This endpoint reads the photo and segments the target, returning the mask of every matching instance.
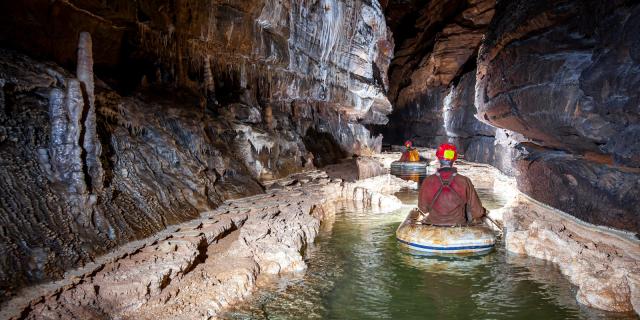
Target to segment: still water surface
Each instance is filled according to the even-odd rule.
[[[262,288],[246,303],[224,315],[228,319],[604,319],[636,319],[635,315],[608,313],[580,306],[575,300],[575,289],[552,264],[535,259],[508,255],[501,242],[492,253],[480,257],[450,258],[419,256],[407,252],[396,242],[395,231],[408,212],[416,204],[417,191],[408,191],[397,194],[406,206],[392,213],[380,214],[345,207],[337,216],[333,225],[327,223],[315,243],[307,250],[308,270],[302,275],[285,277]],[[478,189],[478,193],[488,209],[502,207],[504,200],[490,190]]]

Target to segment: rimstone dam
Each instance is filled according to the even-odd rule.
[[[0,319],[638,319],[640,311],[640,2],[627,0],[149,0],[0,0]]]

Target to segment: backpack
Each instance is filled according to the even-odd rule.
[[[447,198],[445,201],[450,204],[448,211],[443,212],[445,215],[450,213],[461,205],[465,205],[465,219],[469,222],[471,221],[469,212],[466,207],[466,199],[459,194],[451,185],[457,174],[454,172],[449,179],[443,179],[438,171],[434,174],[437,176],[440,183],[440,186],[438,190],[428,206],[427,207],[428,211],[433,213],[434,211],[433,207],[438,199],[443,195],[443,191]]]

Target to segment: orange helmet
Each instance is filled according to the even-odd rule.
[[[436,153],[436,157],[440,160],[454,161],[457,160],[458,154],[455,145],[444,143],[446,144],[441,144],[438,148]]]
[[[412,142],[411,140],[407,140],[406,142],[405,140],[404,146],[408,148],[411,147],[412,147]]]

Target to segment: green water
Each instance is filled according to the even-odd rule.
[[[635,315],[608,313],[580,306],[575,300],[575,290],[553,265],[536,259],[519,257],[507,254],[500,242],[496,250],[486,256],[462,258],[440,258],[415,255],[405,251],[395,240],[395,230],[411,208],[415,205],[416,191],[398,194],[406,206],[392,213],[378,214],[346,208],[336,216],[335,223],[326,225],[314,244],[307,251],[308,270],[302,275],[293,275],[271,282],[258,291],[249,301],[226,314],[226,319],[600,319],[604,318],[623,319],[636,319]],[[503,200],[489,190],[478,190],[487,208],[501,207]]]

